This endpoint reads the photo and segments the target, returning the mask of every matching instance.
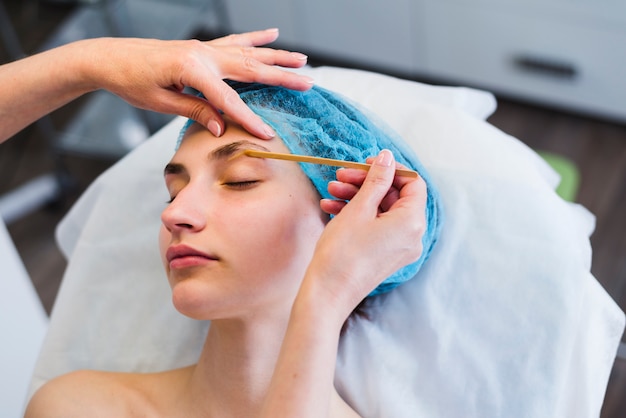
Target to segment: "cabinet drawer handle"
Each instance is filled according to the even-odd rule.
[[[575,65],[567,62],[539,57],[536,57],[523,55],[514,58],[514,63],[517,68],[525,72],[561,79],[574,80],[578,75],[578,71]]]

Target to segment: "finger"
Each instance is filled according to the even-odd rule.
[[[390,210],[395,203],[399,200],[400,196],[400,191],[404,185],[413,179],[404,176],[400,176],[396,175],[393,180],[392,185],[388,192],[381,202],[380,207],[381,211],[386,212]],[[402,164],[396,162],[396,169],[401,168],[407,169],[408,167]],[[366,163],[372,164],[374,161],[374,157],[369,157],[366,159]]]
[[[177,114],[191,119],[199,123],[205,127],[217,137],[221,136],[225,130],[225,124],[222,115],[217,109],[218,105],[214,105],[210,102],[202,98],[192,95],[172,91],[167,94],[167,89],[162,97],[162,103],[169,103],[160,110],[156,109],[165,113]],[[235,122],[239,124],[252,134],[262,139],[269,139],[275,136],[274,132],[271,127],[265,124],[261,118],[253,112],[249,108],[230,87],[226,86],[231,91],[235,94],[235,98],[229,99],[235,101],[226,106],[229,110],[224,110]],[[215,94],[205,93],[207,95],[215,97]]]
[[[268,65],[275,65],[284,67],[297,68],[304,66],[307,62],[308,56],[299,52],[295,52],[286,50],[260,47],[239,47],[235,48],[229,48],[224,51],[226,52],[252,58]]]
[[[336,215],[340,213],[342,209],[346,206],[347,202],[342,200],[322,199],[320,202],[320,208],[326,213],[332,215]]]
[[[334,197],[338,199],[345,200],[351,200],[356,194],[359,190],[359,187],[349,183],[345,183],[337,181],[331,181],[328,185],[328,190],[330,194]]]
[[[328,190],[331,195],[337,199],[340,199],[345,202],[351,200],[359,190],[359,187],[352,184],[335,181],[329,183]],[[391,187],[379,205],[382,212],[387,212],[399,198],[400,191],[395,187]]]
[[[348,183],[352,184],[356,186],[360,186],[364,181],[368,171],[360,169],[341,168],[336,171],[337,180],[344,183]],[[413,178],[407,176],[395,175],[393,183],[394,187],[399,189],[405,184]],[[406,167],[397,163],[396,168],[406,168]],[[372,160],[368,158],[367,162],[371,164]]]
[[[400,192],[396,187],[391,187],[388,192],[382,200],[379,206],[382,212],[386,212],[390,210],[395,203],[399,200],[400,196]]]
[[[360,187],[363,183],[367,175],[367,171],[366,170],[350,168],[341,168],[336,171],[336,177],[338,181],[355,185],[355,186]]]
[[[214,79],[213,81],[208,77],[200,80],[196,85],[202,85],[199,89],[204,95],[209,103],[215,108],[220,109],[237,123],[241,125],[245,130],[261,139],[269,139],[275,136],[273,129],[269,126],[244,103],[235,90],[234,90],[220,79]],[[198,119],[194,119],[208,128],[210,120],[215,120],[215,113],[209,112],[206,107],[199,106],[192,109],[196,118]],[[223,131],[223,122],[221,122],[222,133]]]
[[[269,69],[281,74],[282,70],[272,67],[277,66],[293,68],[300,68],[306,64],[308,57],[302,53],[270,48],[259,48],[258,45],[263,45],[276,39],[278,33],[276,29],[270,29],[270,30],[254,32],[236,35],[231,35],[211,41],[205,42],[205,45],[212,47],[218,46],[223,48],[222,50],[234,55],[251,58],[269,66]],[[245,68],[246,65],[242,66],[240,62],[236,62],[233,68]],[[309,79],[305,76],[293,75],[294,80],[302,78]],[[299,89],[308,89],[306,81],[305,84],[301,84]],[[308,84],[312,84],[309,80]]]
[[[224,78],[245,82],[256,82],[264,84],[281,86],[292,89],[301,90],[307,90],[313,86],[313,79],[308,76],[286,71],[275,65],[288,65],[292,67],[300,67],[306,63],[306,58],[302,59],[295,57],[290,53],[282,54],[275,54],[279,51],[265,52],[265,62],[258,60],[255,56],[260,55],[259,51],[246,49],[236,54],[229,54],[224,58],[231,58],[224,63],[223,74]],[[272,58],[267,57],[270,54],[274,54]],[[280,55],[284,58],[279,59]]]
[[[216,136],[219,137],[224,131],[224,122],[222,116],[219,111],[204,99],[199,97],[174,90],[162,89],[159,94],[150,101],[151,106],[150,109],[163,113],[180,115],[196,121],[204,126]],[[134,103],[140,107],[145,108],[142,104]],[[160,103],[160,106],[155,106],[154,103]]]
[[[393,186],[399,190],[406,184],[414,180],[414,177],[395,175],[393,182]],[[414,169],[403,164],[396,162],[396,169],[405,169],[412,170]],[[366,159],[366,163],[370,164],[374,161],[374,157],[369,157]]]
[[[386,204],[391,203],[391,205],[387,210],[387,212],[398,211],[407,211],[410,213],[418,213],[424,215],[427,199],[427,187],[425,181],[421,178],[413,179],[408,182],[399,190],[398,199],[393,202],[386,202]]]
[[[400,191],[400,198],[384,213],[380,216],[396,224],[401,223],[403,232],[409,238],[409,242],[413,243],[411,255],[412,261],[418,260],[422,252],[422,237],[427,227],[426,216],[427,190],[426,183],[422,178],[417,178],[407,183]]]
[[[208,44],[220,46],[254,46],[265,45],[275,41],[279,36],[279,30],[276,28],[271,28],[263,30],[242,33],[240,34],[233,34],[219,38],[214,39],[206,42]]]
[[[350,202],[354,208],[356,207],[365,214],[377,214],[379,205],[387,193],[392,184],[395,173],[395,162],[393,154],[388,150],[382,150],[372,163],[364,182],[359,191]]]

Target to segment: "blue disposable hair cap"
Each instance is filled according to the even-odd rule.
[[[378,155],[381,150],[388,149],[393,153],[396,161],[418,172],[427,184],[426,229],[422,238],[423,252],[418,260],[400,269],[383,281],[369,296],[385,293],[415,276],[430,255],[440,234],[443,216],[440,196],[428,174],[409,145],[390,129],[378,121],[374,122],[372,115],[368,116],[353,103],[337,94],[317,86],[305,91],[296,91],[281,87],[228,81],[231,87],[237,91],[244,102],[272,128],[283,141],[291,153],[359,162],[364,162],[367,157]],[[301,163],[301,167],[322,197],[332,198],[327,189],[328,183],[336,178],[335,174],[336,168],[324,165]],[[186,130],[194,122],[190,119],[180,132],[178,145],[184,136]]]

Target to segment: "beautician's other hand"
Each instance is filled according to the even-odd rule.
[[[301,90],[311,88],[311,79],[285,70],[278,67],[298,68],[306,64],[306,56],[299,53],[259,47],[275,40],[279,36],[276,29],[233,35],[206,42],[194,40],[176,41],[124,38],[100,38],[77,41],[0,66],[0,84],[3,88],[0,98],[0,143],[38,119],[90,91],[104,89],[116,94],[135,106],[164,113],[177,114],[193,118],[218,135],[223,133],[225,125],[217,109],[222,110],[252,134],[265,139],[272,137],[273,131],[246,106],[236,93],[222,80],[226,78],[244,82],[258,82]],[[202,92],[207,100],[183,93],[183,87],[191,87]]]
[[[274,135],[270,127],[248,108],[235,91],[226,84],[222,79],[278,85],[297,90],[306,90],[312,86],[312,79],[278,68],[283,67],[298,68],[306,64],[306,56],[299,53],[260,47],[276,40],[279,34],[277,28],[261,31],[232,35],[205,42],[193,40],[181,41],[163,41],[143,39],[103,39],[102,50],[106,50],[107,54],[93,55],[99,65],[94,69],[95,83],[103,83],[98,86],[114,93],[135,106],[164,113],[177,114],[192,118],[205,126],[218,137],[224,132],[224,122],[217,109],[221,110],[255,136],[266,139]],[[206,100],[182,92],[184,87],[192,87],[204,94]]]
[[[390,151],[384,150],[376,158],[367,160],[373,164],[369,172],[355,169],[338,170],[337,181],[329,184],[329,192],[339,200],[322,200],[321,206],[326,212],[336,215],[328,224],[319,241],[310,269],[316,272],[316,280],[320,281],[330,301],[338,302],[335,306],[343,310],[345,316],[382,281],[398,269],[418,259],[422,251],[421,241],[425,228],[426,185],[423,179],[395,176],[396,163]]]

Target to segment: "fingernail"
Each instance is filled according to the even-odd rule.
[[[308,56],[304,54],[297,52],[291,52],[290,55],[299,60],[306,61],[308,58]]]
[[[307,83],[313,85],[315,81],[314,80],[313,78],[308,76],[302,75],[302,80],[303,80]]]
[[[210,132],[216,137],[220,137],[221,133],[221,128],[219,124],[216,120],[210,120],[207,127]]]
[[[277,28],[269,28],[265,30],[268,32],[279,32],[279,29]]]
[[[264,131],[269,138],[273,138],[277,135],[276,134],[272,128],[265,124]]]
[[[393,157],[392,153],[388,150],[385,149],[380,152],[376,159],[376,164],[382,166],[386,167],[390,167],[393,161]]]

